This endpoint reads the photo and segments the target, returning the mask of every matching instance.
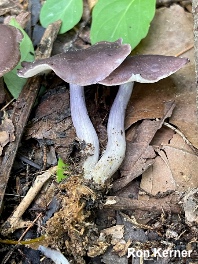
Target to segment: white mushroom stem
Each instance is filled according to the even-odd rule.
[[[41,246],[41,244],[38,248],[38,250],[40,250],[42,254],[43,254],[48,258],[49,258],[57,264],[69,264],[68,260],[64,257],[62,253],[56,250],[51,249],[47,247]]]
[[[84,92],[84,87],[78,85],[70,84],[70,101],[71,115],[74,127],[75,127],[77,136],[80,140],[85,141],[86,145],[85,151],[84,152],[87,157],[83,165],[84,174],[85,176],[90,175],[90,171],[93,169],[97,162],[99,157],[99,142],[98,137],[91,121],[88,115],[88,114],[85,101]]]
[[[106,180],[110,178],[117,170],[120,166],[125,156],[126,147],[125,132],[124,124],[125,116],[125,111],[133,89],[133,81],[125,84],[120,85],[119,89],[111,109],[110,111],[107,128],[108,140],[106,149],[104,153],[92,171],[90,175],[85,175],[85,178],[91,179],[95,182],[99,184],[104,184]]]

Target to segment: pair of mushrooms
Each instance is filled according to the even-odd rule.
[[[19,44],[22,40],[23,36],[19,30],[12,26],[6,25],[1,24],[0,27],[0,73],[0,77],[10,71],[17,65],[20,60],[20,53]]]
[[[126,145],[124,123],[125,115],[125,111],[133,89],[134,81],[144,83],[153,83],[174,73],[187,63],[189,59],[169,56],[153,55],[140,55],[127,57],[131,51],[130,45],[122,43],[121,39],[114,42],[100,42],[87,49],[73,51],[69,51],[63,54],[59,54],[47,59],[43,59],[32,63],[24,62],[22,69],[18,71],[18,75],[25,78],[30,77],[42,72],[52,70],[61,78],[66,82],[70,84],[70,98],[71,116],[78,138],[86,143],[88,154],[83,166],[84,174],[84,179],[92,179],[95,183],[103,185],[117,170],[121,164],[125,156]],[[119,85],[119,89],[110,111],[107,128],[108,142],[105,151],[99,160],[99,141],[95,130],[88,115],[84,94],[84,86],[97,83],[107,86],[112,86]]]

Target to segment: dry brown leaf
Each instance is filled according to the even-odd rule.
[[[164,105],[164,117],[160,120],[144,120],[137,128],[135,132],[132,137],[131,142],[127,142],[126,156],[124,161],[120,169],[122,178],[114,182],[113,186],[114,192],[124,187],[129,183],[135,178],[142,174],[154,161],[155,155],[153,148],[149,145],[158,129],[160,129],[165,119],[171,116],[172,112],[174,108],[174,102],[169,102]]]
[[[2,151],[4,146],[9,142],[9,134],[5,131],[0,131],[0,155],[2,155]]]
[[[187,193],[184,198],[184,205],[185,215],[186,221],[190,224],[194,224],[194,223],[198,224],[198,198],[197,193],[198,195],[198,189],[196,188]]]
[[[125,126],[127,130],[131,125],[140,120],[145,119],[149,119],[162,118],[164,114],[164,102],[169,102],[172,98],[174,101],[174,90],[175,84],[170,77],[153,84],[146,84],[136,83],[132,96],[128,105],[126,115]]]
[[[182,192],[193,188],[198,187],[197,175],[198,167],[198,158],[195,154],[190,151],[185,150],[180,147],[178,148],[173,145],[171,146],[164,146],[163,149],[168,161],[168,165],[171,171],[176,185],[176,189],[177,191]],[[178,137],[180,136],[176,135],[174,135]],[[183,139],[180,140],[183,141]]]
[[[5,116],[3,120],[1,125],[0,126],[0,155],[2,155],[2,151],[5,146],[10,142],[14,141],[15,139],[14,132],[14,128],[13,124],[11,120]]]
[[[194,58],[194,51],[192,49],[181,56],[188,57],[191,61],[188,65],[170,77],[155,84],[136,84],[131,100],[127,109],[126,120],[126,128],[130,127],[130,125],[142,119],[152,118],[161,118],[163,114],[163,101],[175,100],[176,104],[176,107],[170,119],[170,122],[179,128],[186,136],[191,143],[196,147],[198,147],[198,138],[196,135],[198,131],[198,126],[196,112],[196,92],[195,81]],[[147,36],[133,52],[136,54],[151,54],[172,55],[176,55],[190,47],[193,47],[193,24],[192,15],[186,12],[178,5],[174,5],[169,8],[162,8],[157,10],[155,17],[151,24],[149,32]]]
[[[75,131],[73,127],[72,122],[70,115],[69,104],[69,94],[68,90],[64,87],[56,87],[58,88],[51,91],[44,96],[42,102],[38,106],[36,110],[36,114],[34,119],[31,124],[28,128],[26,132],[26,138],[35,138],[39,140],[43,140],[53,142],[57,152],[64,160],[67,160],[69,154],[71,150],[70,146],[73,142],[76,136]]]
[[[198,129],[197,114],[196,97],[195,76],[194,65],[190,66],[190,65],[182,69],[179,73],[181,74],[175,75],[173,76],[174,80],[177,85],[176,87],[177,91],[175,95],[175,99],[176,105],[175,110],[169,121],[169,122],[177,127],[187,138],[197,149],[198,147],[198,136],[197,138]],[[190,60],[194,61],[194,57]]]
[[[154,164],[142,175],[141,188],[150,194],[155,196],[159,193],[165,193],[168,191],[176,191],[176,193],[180,193],[185,192],[193,188],[198,187],[197,175],[198,167],[198,158],[193,152],[189,146],[183,141],[182,137],[177,134],[176,133],[170,141],[170,144],[161,144],[162,146],[158,151],[159,156],[156,159]],[[172,199],[171,195],[164,198],[154,197],[150,197],[147,195],[142,195],[138,197],[141,200],[147,200],[160,203],[162,204],[165,201],[170,203]]]
[[[159,156],[157,156],[154,163],[145,173],[144,171],[141,183],[141,188],[147,192],[153,195],[157,195],[159,192],[162,193],[173,190],[175,190],[175,183],[171,170],[163,159]],[[144,199],[144,195],[143,197],[142,195],[140,200]]]
[[[123,256],[125,255],[127,251],[129,246],[131,243],[130,241],[126,242],[123,237],[124,235],[124,225],[117,225],[109,228],[103,229],[101,232],[101,236],[111,236],[111,245],[113,245],[113,251],[117,253],[119,256]]]
[[[113,226],[109,228],[103,229],[101,232],[101,234],[105,234],[103,235],[107,236],[111,235],[112,237],[111,243],[114,245],[123,238],[124,232],[124,225],[115,225],[117,226]]]
[[[169,143],[175,133],[175,131],[165,126],[162,127],[162,128],[158,130],[153,139],[151,143],[152,146],[160,147],[161,145],[165,145]]]

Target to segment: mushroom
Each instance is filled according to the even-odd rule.
[[[114,42],[100,42],[86,49],[73,51],[69,51],[63,54],[59,54],[47,59],[39,60],[32,63],[25,62],[21,64],[24,68],[18,71],[18,75],[21,77],[27,78],[39,73],[52,70],[62,79],[70,84],[70,100],[71,116],[78,138],[86,143],[85,153],[87,157],[85,160],[83,165],[84,175],[89,175],[91,170],[93,169],[97,162],[99,157],[99,144],[98,137],[87,112],[84,95],[84,86],[94,84],[104,79],[114,70],[118,67],[129,54],[131,51],[130,45],[126,44],[123,45],[121,39]]]
[[[134,81],[142,83],[153,83],[169,76],[177,71],[190,61],[185,58],[179,58],[171,56],[153,55],[138,55],[127,57],[121,65],[106,78],[98,83],[107,86],[119,85],[119,89],[109,114],[107,127],[108,141],[105,152],[89,175],[89,179],[93,179],[97,183],[103,185],[107,179],[109,179],[117,170],[120,166],[125,156],[126,145],[124,123],[125,115],[125,111],[133,89]]]
[[[69,264],[69,261],[65,258],[63,254],[57,250],[52,249],[44,246],[40,245],[38,248],[39,251],[48,258],[49,258],[56,264]]]
[[[74,51],[63,54],[57,55],[48,59],[43,60],[32,63],[25,63],[23,69],[19,70],[19,76],[27,78],[44,70],[52,69],[57,75],[70,84],[70,93],[71,115],[77,135],[81,140],[85,140],[86,144],[92,146],[93,150],[87,158],[83,166],[84,172],[84,178],[89,179],[93,179],[94,182],[103,186],[107,179],[109,179],[119,167],[124,159],[126,147],[124,124],[125,115],[125,111],[133,89],[134,81],[146,83],[152,83],[168,76],[177,71],[187,63],[188,59],[169,56],[153,55],[139,55],[126,58],[130,51],[129,45],[122,45],[120,40],[112,43],[106,42],[101,42],[85,50]],[[99,83],[108,86],[118,85],[120,86],[110,112],[107,127],[108,141],[106,149],[98,162],[99,150],[98,138],[94,128],[88,116],[84,96],[84,85],[94,84]]]
[[[5,25],[1,24],[0,27],[0,73],[0,77],[2,76],[6,73],[12,70],[18,63],[20,59],[20,53],[19,44],[23,37],[20,31],[14,27],[13,26]]]

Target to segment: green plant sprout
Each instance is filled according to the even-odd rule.
[[[58,160],[57,175],[56,174],[57,181],[58,183],[65,179],[69,176],[69,165],[64,163],[62,159],[60,157]]]
[[[101,41],[114,41],[120,38],[123,38],[123,43],[128,43],[133,48],[147,35],[150,25],[155,13],[155,8],[156,0],[108,0],[98,0],[93,9],[92,15],[91,32],[90,31],[91,44]],[[40,16],[40,21],[43,27],[47,27],[51,23],[59,19],[63,22],[59,33],[61,34],[73,28],[81,19],[83,12],[83,0],[62,0],[58,2],[55,0],[46,0],[41,9]]]

